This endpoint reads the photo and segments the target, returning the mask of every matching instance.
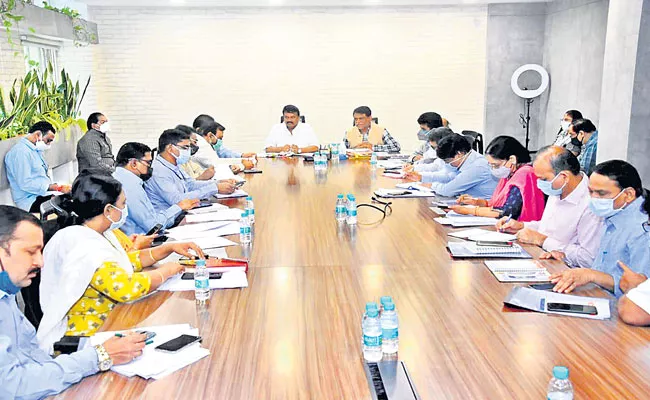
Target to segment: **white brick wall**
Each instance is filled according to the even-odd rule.
[[[0,85],[3,89],[5,97],[5,101],[8,106],[9,102],[8,98],[10,89],[14,79],[24,76],[25,72],[25,63],[22,51],[22,47],[19,43],[20,39],[19,35],[15,32],[12,36],[12,40],[16,43],[18,43],[14,48],[8,43],[6,33],[4,29],[0,29]],[[15,54],[17,52],[20,54]]]
[[[90,7],[90,18],[98,24],[101,45],[94,46],[93,76],[98,108],[112,119],[112,136],[116,149],[124,142],[135,140],[155,145],[162,130],[182,122],[189,124],[198,113],[209,113],[226,126],[228,146],[243,150],[260,150],[271,125],[278,122],[282,107],[290,103],[299,107],[323,143],[341,140],[344,130],[352,124],[352,110],[359,105],[369,105],[380,120],[402,143],[404,150],[410,151],[416,144],[417,118],[423,111],[438,111],[449,119],[455,129],[471,129],[482,131],[485,90],[486,7],[429,7],[390,9],[252,9],[162,9]]]
[[[82,47],[75,47],[72,42],[66,42],[59,52],[59,66],[65,69],[69,73],[71,78],[79,81],[81,94],[83,93],[84,87],[88,79],[93,73],[94,66],[92,46]],[[97,88],[96,77],[92,76],[90,85],[88,88],[80,109],[80,117],[86,119],[89,114],[97,110]]]

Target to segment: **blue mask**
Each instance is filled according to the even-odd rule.
[[[420,129],[417,134],[418,138],[418,140],[423,141],[424,141],[428,140],[428,136],[431,131],[430,130]]]
[[[117,207],[111,205],[111,207],[116,208],[116,209],[121,211],[121,216],[119,220],[117,221],[112,221],[109,215],[107,217],[111,223],[109,230],[113,230],[118,229],[124,225],[128,216],[128,205],[125,204],[125,205],[124,209],[120,209]]]
[[[549,196],[560,196],[563,190],[566,185],[566,183],[561,187],[555,190],[552,186],[553,182],[561,175],[557,174],[551,181],[546,181],[539,179],[537,181],[537,187],[545,194]]]
[[[3,270],[0,274],[0,290],[1,290],[10,295],[14,295],[18,293],[19,292],[21,288],[15,285],[11,280],[7,272]]]
[[[176,159],[178,165],[182,165],[187,163],[190,159],[191,154],[191,150],[188,148],[189,149],[184,149],[177,147],[180,153],[179,156],[176,156],[172,153],[171,153]]]
[[[594,215],[604,218],[608,218],[613,216],[617,214],[623,210],[624,206],[618,209],[614,209],[614,202],[623,192],[622,190],[617,196],[612,199],[595,198],[591,197],[589,206],[591,210]]]
[[[222,139],[218,139],[216,143],[213,145],[212,146],[215,151],[217,151],[221,148],[222,144]]]

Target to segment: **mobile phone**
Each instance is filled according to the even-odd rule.
[[[529,287],[533,289],[546,291],[551,290],[555,287],[556,284],[552,283],[542,283],[540,284],[530,284]]]
[[[160,232],[163,228],[163,224],[158,223],[160,224],[155,225],[151,230],[146,233],[146,236],[148,236],[156,234]]]
[[[183,334],[174,339],[166,342],[160,345],[155,348],[157,350],[171,353],[176,352],[185,347],[191,344],[201,341],[203,339],[199,336],[195,336]]]
[[[213,204],[209,201],[205,200],[201,200],[198,206],[194,207],[194,209],[205,208],[205,207],[209,207]]]
[[[595,306],[583,305],[572,304],[560,303],[547,303],[547,311],[564,312],[582,314],[593,315],[597,315],[597,309]]]
[[[260,174],[264,171],[257,169],[250,169],[248,170],[247,170],[242,171],[246,174]]]
[[[146,336],[145,341],[148,341],[156,336],[156,332],[146,331],[135,331],[140,334],[145,334]]]
[[[182,280],[193,280],[194,278],[194,273],[190,272],[185,272],[181,277]],[[218,272],[209,272],[209,279],[221,279],[222,275],[222,273]]]

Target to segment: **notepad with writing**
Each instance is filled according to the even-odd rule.
[[[524,258],[528,259],[533,257],[517,243],[510,247],[502,246],[477,246],[477,244],[472,242],[449,242],[447,247],[452,257],[457,258]]]
[[[511,260],[501,261],[489,260],[484,262],[487,267],[500,282],[549,282],[550,274],[548,271],[542,264],[537,261],[523,260]]]

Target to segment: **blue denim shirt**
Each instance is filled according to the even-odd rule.
[[[630,267],[633,271],[650,276],[650,251],[648,234],[643,230],[642,223],[648,220],[648,216],[640,209],[644,199],[640,197],[630,204],[617,214],[604,220],[605,226],[599,249],[596,255],[592,269],[612,275],[614,279],[614,293],[616,297],[623,296],[619,284],[622,273],[616,262],[620,260]]]
[[[68,355],[62,355],[54,359],[39,348],[34,328],[17,307],[15,296],[6,293],[0,290],[0,399],[38,399],[59,393],[82,379],[99,371],[97,354],[93,347],[88,347],[78,352]]]
[[[126,196],[129,212],[126,221],[121,230],[128,235],[146,233],[158,224],[162,224],[166,228],[171,227],[177,217],[181,214],[182,210],[176,203],[164,210],[156,211],[152,203],[149,199],[144,189],[144,184],[140,177],[130,171],[118,166],[112,176],[121,183]]]
[[[233,151],[234,150],[229,149],[222,144],[220,148],[217,151],[217,155],[221,158],[240,158],[242,157],[242,153]]]
[[[485,199],[490,199],[498,183],[498,179],[493,176],[491,172],[491,168],[484,156],[472,150],[469,154],[466,159],[457,171],[452,171],[450,167],[446,166],[443,170],[423,175],[422,182],[431,182],[433,191],[442,196],[451,197],[463,194],[467,194],[473,197]]]
[[[5,156],[5,166],[13,200],[19,208],[28,211],[31,207],[37,197],[46,195],[52,182],[48,174],[49,167],[41,152],[37,151],[35,145],[25,138],[21,138],[11,149]]]

